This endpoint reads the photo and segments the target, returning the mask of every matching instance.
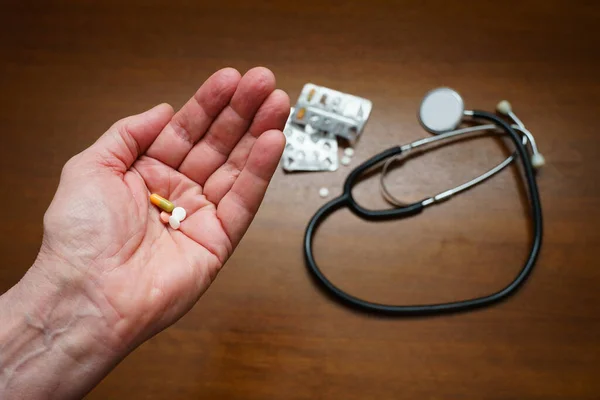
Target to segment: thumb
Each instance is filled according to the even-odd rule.
[[[160,104],[145,112],[121,119],[113,125],[88,149],[81,155],[103,165],[123,173],[127,171],[131,166],[149,147],[171,119],[174,113],[173,108],[167,104]]]

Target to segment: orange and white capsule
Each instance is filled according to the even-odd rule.
[[[150,197],[150,202],[164,211],[170,213],[175,207],[173,203],[157,194],[152,194]]]

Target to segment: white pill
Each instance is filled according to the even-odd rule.
[[[353,148],[349,147],[348,147],[344,149],[344,153],[347,157],[351,157],[353,156],[355,152]]]
[[[174,229],[179,229],[180,225],[180,221],[177,218],[172,215],[169,218],[169,225]]]
[[[329,189],[325,187],[322,187],[319,191],[319,196],[322,198],[324,198],[328,196],[329,194]]]
[[[311,135],[317,132],[317,129],[316,129],[309,124],[307,124],[304,129],[304,132],[309,135]]]
[[[172,212],[172,216],[176,218],[177,220],[181,222],[182,221],[185,219],[187,214],[186,213],[185,209],[181,207],[175,207]]]
[[[345,155],[345,156],[342,157],[340,161],[342,165],[346,166],[350,164],[351,162],[351,158]]]

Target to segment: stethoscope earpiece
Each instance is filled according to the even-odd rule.
[[[496,108],[497,112],[503,115],[508,116],[512,111],[511,103],[506,100],[502,100],[497,104]]]
[[[523,144],[526,145],[528,140],[531,152],[530,161],[532,166],[536,169],[538,169],[545,165],[545,159],[538,149],[534,138],[530,131],[525,127],[523,122],[519,119],[513,111],[510,102],[506,100],[501,100],[496,107],[496,111],[500,114],[507,117],[513,121],[514,121],[513,129],[523,134]]]

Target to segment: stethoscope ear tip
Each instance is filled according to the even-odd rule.
[[[541,153],[534,153],[531,158],[531,162],[532,166],[536,169],[538,169],[544,166],[545,164],[545,159]]]
[[[511,113],[512,109],[510,102],[506,100],[503,100],[498,103],[496,107],[496,111],[501,114],[507,116]]]

